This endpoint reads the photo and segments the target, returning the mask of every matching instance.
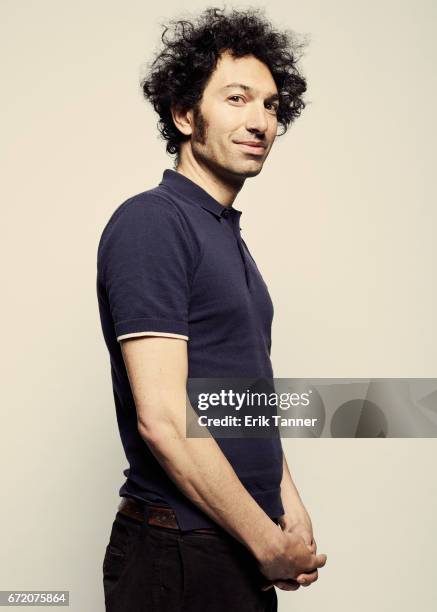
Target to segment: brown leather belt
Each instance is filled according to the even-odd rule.
[[[164,527],[180,531],[180,529],[174,511],[168,507],[151,504],[147,504],[148,520],[148,524],[161,527]],[[141,508],[140,504],[133,498],[127,497],[123,497],[118,507],[119,512],[139,522],[144,522],[144,512]],[[212,527],[210,528],[199,528],[191,531],[207,533],[218,533],[223,531],[219,528]]]

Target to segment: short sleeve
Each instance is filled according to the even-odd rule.
[[[185,225],[185,220],[175,206],[163,199],[148,197],[144,194],[124,203],[113,215],[104,230],[99,244],[97,260],[98,276],[104,288],[116,335],[118,341],[130,337],[149,335],[161,335],[189,339],[188,318],[191,280],[196,258],[195,246]]]

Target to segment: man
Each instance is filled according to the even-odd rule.
[[[128,199],[116,209],[104,229],[99,245],[97,287],[102,329],[111,359],[111,371],[120,435],[129,464],[103,565],[106,611],[162,611],[277,610],[275,586],[292,591],[315,581],[327,555],[317,554],[310,519],[291,478],[279,437],[252,439],[191,438],[186,436],[186,392],[188,378],[273,378],[270,356],[273,307],[266,285],[241,235],[240,212],[232,204],[247,178],[259,174],[275,140],[278,123],[286,127],[305,105],[300,97],[306,84],[297,71],[290,36],[277,32],[255,10],[227,14],[216,9],[206,9],[196,23],[177,21],[172,39],[163,39],[165,45],[142,84],[144,94],[160,115],[160,128],[170,154],[176,155],[175,170],[166,169],[158,186]]]

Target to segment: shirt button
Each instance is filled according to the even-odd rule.
[[[226,208],[222,213],[222,215],[224,218],[228,218],[229,216],[229,212]]]

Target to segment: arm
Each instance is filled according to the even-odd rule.
[[[324,565],[327,556],[322,555],[316,556],[310,552],[300,537],[282,532],[255,501],[242,484],[232,467],[213,438],[186,438],[186,388],[188,367],[187,344],[185,340],[174,338],[152,337],[139,337],[123,340],[121,346],[137,410],[138,430],[156,458],[175,483],[188,498],[217,523],[248,548],[259,562],[261,570],[267,578],[283,577],[294,578],[304,569]]]
[[[317,547],[313,537],[312,524],[308,512],[304,506],[290,473],[284,451],[283,454],[283,476],[281,482],[281,498],[284,508],[284,514],[279,519],[279,523],[284,532],[292,532],[301,536],[312,552],[316,553]],[[298,589],[300,585],[309,586],[312,580],[304,581],[291,580],[285,581],[279,580],[271,581],[264,586],[262,590],[267,590],[274,585],[283,590],[293,591]]]
[[[299,524],[303,525],[312,533],[312,525],[310,517],[301,499],[290,473],[285,455],[283,452],[283,475],[281,483],[281,497],[284,508],[284,514],[280,518],[280,524],[283,530],[290,530],[294,528]]]

